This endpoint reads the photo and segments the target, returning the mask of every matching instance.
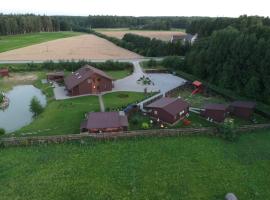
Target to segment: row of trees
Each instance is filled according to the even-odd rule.
[[[136,52],[142,55],[150,57],[156,57],[173,55],[184,56],[190,47],[189,43],[187,43],[183,44],[181,41],[174,43],[164,41],[153,38],[154,39],[133,34],[125,34],[122,40],[124,41],[132,47],[131,49]]]
[[[208,81],[220,87],[234,91],[239,94],[258,100],[270,103],[270,28],[267,23],[269,22],[269,18],[249,17],[243,16],[233,21],[233,24],[229,24],[226,28],[221,29],[227,22],[221,23],[219,27],[217,27],[217,21],[215,20],[207,26],[201,29],[202,32],[207,33],[200,37],[186,57],[186,71],[195,75],[200,78]],[[212,28],[207,29],[206,27],[216,27],[217,31]]]
[[[198,33],[200,37],[206,37],[211,35],[214,31],[221,30],[229,26],[236,28],[237,30],[244,31],[251,28],[251,27],[266,26],[270,26],[270,20],[268,16],[267,18],[256,16],[248,16],[244,15],[237,18],[228,18],[224,17],[214,18],[202,18],[195,20],[192,21],[188,27],[187,25],[187,30],[185,30],[189,33],[194,34]]]
[[[85,17],[79,16],[43,16],[30,14],[24,15],[6,15],[0,14],[0,35],[6,35],[21,34],[44,31],[44,32],[57,31],[66,31],[81,28],[115,28],[128,27],[133,29],[164,30],[168,30],[172,28],[179,28],[186,29],[194,20],[203,19],[199,17],[138,17],[104,16],[89,16]]]

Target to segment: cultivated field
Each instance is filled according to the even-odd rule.
[[[1,53],[0,54],[0,60],[14,60],[12,61],[21,60],[26,60],[30,61],[41,60],[43,61],[48,60],[55,60],[88,59],[134,59],[142,57],[137,54],[119,47],[110,42],[106,40],[93,35],[87,34],[89,35],[83,35],[61,39],[56,40],[34,45]]]
[[[75,32],[42,32],[42,33],[22,34],[18,35],[0,36],[0,52],[3,52],[28,46],[31,45],[49,41],[57,39],[70,37],[74,36],[81,35],[81,33]]]
[[[109,36],[119,38],[117,39],[122,39],[125,34],[127,33],[131,33],[147,37],[160,39],[161,40],[168,41],[171,39],[172,35],[182,35],[186,33],[179,31],[143,31],[137,30],[119,29],[96,29],[96,31]]]

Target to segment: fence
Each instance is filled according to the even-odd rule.
[[[15,146],[23,146],[43,144],[57,144],[72,141],[97,140],[107,140],[124,138],[143,137],[163,137],[174,136],[197,135],[203,135],[214,136],[218,134],[218,129],[214,127],[210,127],[206,128],[193,128],[171,129],[149,130],[143,130],[123,132],[90,134],[88,133],[68,135],[48,136],[23,137],[18,137],[2,138],[0,141],[0,146],[4,147]],[[253,131],[260,129],[270,129],[270,124],[259,124],[257,125],[248,125],[239,127],[236,131],[240,133]]]

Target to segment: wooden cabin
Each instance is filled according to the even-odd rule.
[[[243,101],[235,101],[230,104],[230,110],[231,114],[243,119],[249,120],[252,116],[254,112],[256,105],[256,103],[255,102]]]
[[[218,104],[212,103],[210,104],[206,104],[203,108],[201,112],[201,115],[206,118],[210,121],[220,122],[224,122],[225,118],[229,115],[229,107],[227,105],[223,104]]]

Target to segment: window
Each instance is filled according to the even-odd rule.
[[[97,78],[97,80],[99,83],[101,79],[99,78]]]
[[[155,109],[154,114],[157,115],[158,115],[158,113]]]

